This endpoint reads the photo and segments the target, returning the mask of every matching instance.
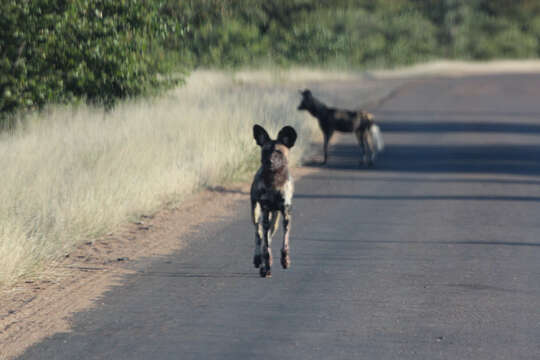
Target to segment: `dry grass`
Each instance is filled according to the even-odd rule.
[[[348,70],[307,68],[298,67],[289,69],[277,68],[266,70],[247,70],[239,71],[234,74],[235,81],[248,83],[259,82],[278,84],[299,84],[317,81],[349,81],[354,80],[362,82],[371,79],[404,79],[435,76],[454,77],[477,75],[540,73],[540,60],[536,59],[528,60],[496,60],[485,62],[450,60],[441,60],[391,69],[372,70],[365,72]]]
[[[318,135],[315,122],[306,120],[306,114],[295,111],[298,101],[296,92],[279,88],[235,84],[231,76],[209,73],[198,73],[191,77],[187,85],[153,101],[126,102],[107,115],[98,109],[82,106],[76,108],[52,107],[42,114],[36,114],[14,133],[0,135],[0,167],[2,171],[2,185],[0,189],[0,285],[5,285],[23,277],[31,277],[46,273],[46,268],[75,244],[91,240],[120,224],[141,214],[152,212],[167,203],[178,203],[184,196],[204,187],[245,179],[257,168],[259,151],[252,138],[252,124],[262,123],[274,137],[281,126],[289,124],[297,128],[300,136],[293,153],[295,162],[305,155],[314,134]]]
[[[429,76],[459,77],[466,76],[497,74],[519,74],[540,73],[540,60],[530,59],[532,60],[497,60],[486,62],[456,61],[448,61],[444,60],[431,62],[398,69],[388,70],[372,71],[372,75],[379,79],[396,78],[413,78]]]

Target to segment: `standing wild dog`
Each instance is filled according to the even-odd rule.
[[[383,140],[378,126],[374,123],[374,119],[371,113],[364,111],[358,111],[342,110],[328,107],[313,96],[310,90],[299,91],[302,96],[302,100],[297,110],[306,110],[312,115],[317,118],[324,137],[324,159],[323,164],[326,164],[328,155],[328,145],[332,136],[334,131],[347,132],[354,132],[363,151],[363,160],[359,164],[373,165],[377,152],[383,151],[384,145]]]
[[[261,165],[254,178],[251,188],[251,207],[252,219],[255,226],[255,250],[253,263],[256,268],[260,268],[260,277],[270,277],[272,261],[271,248],[271,238],[279,226],[278,221],[281,212],[283,216],[283,244],[281,250],[281,264],[284,269],[288,268],[290,264],[289,251],[289,236],[291,216],[291,206],[294,187],[292,177],[289,172],[288,163],[289,150],[295,143],[297,136],[296,131],[290,126],[283,127],[279,132],[277,140],[272,140],[264,128],[255,124],[252,131],[257,144],[262,148]]]

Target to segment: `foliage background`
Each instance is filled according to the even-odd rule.
[[[100,103],[108,107],[112,106],[117,99],[141,94],[174,83],[170,79],[157,77],[156,74],[165,74],[169,71],[162,43],[164,38],[175,31],[159,15],[159,3],[153,1],[121,0],[74,1],[64,0],[9,0],[0,2],[0,112],[12,112],[17,109],[41,107],[48,102],[65,102],[80,99]]]
[[[283,66],[306,65],[321,67],[367,69],[405,65],[436,59],[488,60],[498,58],[536,58],[540,52],[540,2],[533,0],[414,0],[190,0],[5,0],[0,3],[0,113],[9,114],[19,110],[39,108],[50,102],[88,101],[112,107],[118,99],[151,93],[177,84],[188,71],[196,67],[234,68],[273,65]]]

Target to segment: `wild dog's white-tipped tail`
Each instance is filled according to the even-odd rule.
[[[382,135],[379,127],[375,124],[373,124],[370,128],[370,130],[374,143],[375,148],[377,152],[381,152],[384,148],[384,143]]]

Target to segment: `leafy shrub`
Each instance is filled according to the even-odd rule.
[[[184,0],[97,0],[93,1],[81,0],[3,0],[0,4],[0,114],[13,112],[19,109],[40,107],[47,102],[71,101],[80,99],[112,106],[117,99],[148,93],[175,83],[168,74],[198,66],[215,67],[239,67],[271,62],[279,65],[304,64],[319,66],[377,67],[410,64],[436,57],[469,59],[520,58],[537,56],[540,52],[540,4],[535,0],[424,0],[406,1],[384,0]]]
[[[277,42],[283,45],[283,56],[295,63],[305,63],[317,65],[337,63],[357,67],[363,67],[373,65],[393,65],[410,63],[428,58],[436,53],[437,47],[434,26],[416,13],[406,13],[387,17],[362,10],[350,11],[338,11],[325,9],[314,13],[306,17],[305,21],[299,22]],[[276,49],[277,54],[282,49]]]
[[[258,28],[254,25],[245,23],[239,20],[231,19],[233,20],[225,20],[222,24],[216,25],[209,23],[204,24],[194,36],[193,45],[193,51],[200,54],[198,64],[212,66],[210,65],[220,64],[220,66],[238,66],[253,63],[267,54],[267,39],[261,39]]]
[[[469,7],[463,7],[460,12],[459,22],[454,24],[454,57],[482,60],[486,60],[496,58],[526,58],[536,56],[538,47],[538,39],[533,33],[525,31],[516,23],[504,18],[488,16]]]
[[[170,85],[175,81],[156,76],[167,72],[161,40],[172,30],[160,19],[158,6],[152,3],[133,0],[116,1],[112,0],[82,1],[49,0],[17,1],[11,0],[0,3],[0,62],[0,112],[11,112],[20,108],[40,107],[48,102],[58,102],[82,99],[111,106],[117,99],[145,93],[152,89]]]

